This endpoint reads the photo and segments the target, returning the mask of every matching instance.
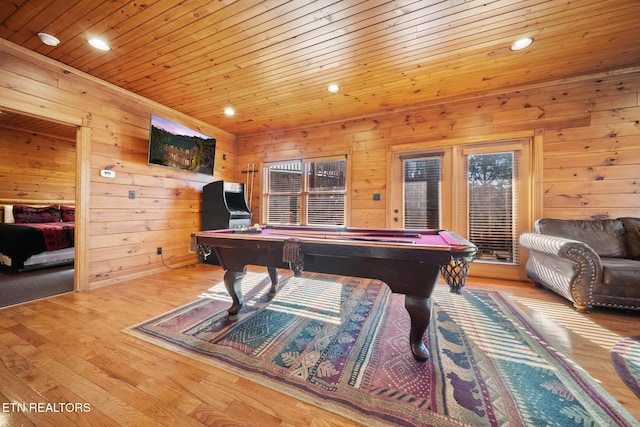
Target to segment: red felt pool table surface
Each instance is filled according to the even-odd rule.
[[[211,230],[194,233],[195,236],[204,238],[208,237],[253,240],[279,240],[296,239],[300,241],[310,241],[334,245],[360,245],[396,247],[403,247],[410,246],[416,249],[426,249],[459,252],[463,252],[476,247],[465,239],[450,231],[440,230],[384,229],[362,228],[335,228],[291,226],[267,226],[260,228],[258,233],[254,228],[239,230]]]

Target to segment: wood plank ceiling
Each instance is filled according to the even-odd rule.
[[[331,122],[402,109],[408,106],[492,93],[497,90],[594,72],[640,65],[640,1],[636,0],[447,0],[443,1],[395,0],[289,0],[194,0],[186,1],[164,0],[0,0],[0,37],[238,135]],[[112,46],[109,52],[96,51],[86,43],[90,36],[100,36]],[[515,52],[509,49],[511,42],[526,35],[536,40],[530,48]],[[57,47],[46,46],[38,39],[37,32],[47,32],[62,41]],[[325,91],[328,84],[334,82],[342,87],[337,95]],[[222,114],[226,106],[233,106],[238,114],[230,118]]]

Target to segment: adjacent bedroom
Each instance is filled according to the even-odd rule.
[[[76,145],[76,131],[74,127],[4,111],[0,115],[0,149],[4,155],[0,157],[0,174],[2,181],[0,188],[0,307],[8,306],[73,291],[74,287],[75,197]]]

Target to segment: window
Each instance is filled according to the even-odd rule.
[[[440,229],[440,193],[441,171],[441,154],[414,158],[402,158],[403,173],[404,223],[404,228],[429,229]]]
[[[477,260],[516,264],[516,219],[517,190],[515,177],[517,173],[517,151],[480,154],[468,154],[466,166],[467,178],[468,218],[468,239],[478,246]]]
[[[272,163],[265,166],[265,187],[266,213],[267,223],[272,224],[301,225],[345,225],[346,167],[346,156],[334,158],[306,160]]]
[[[297,161],[268,165],[265,169],[266,175],[268,208],[267,206],[267,223],[278,224],[300,224],[300,202],[302,191],[302,161]]]
[[[341,160],[336,160],[316,161],[307,163],[307,186],[308,190],[307,205],[307,225],[345,225],[345,202],[346,180],[346,159]]]

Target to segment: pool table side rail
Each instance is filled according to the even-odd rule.
[[[364,238],[356,236],[341,236],[333,237],[328,233],[323,237],[316,237],[300,235],[285,235],[265,233],[234,233],[228,230],[210,230],[206,231],[196,232],[191,234],[192,243],[190,247],[194,248],[198,245],[224,245],[223,240],[276,241],[283,241],[292,240],[317,244],[331,245],[362,246],[396,248],[411,248],[416,250],[445,251],[454,253],[461,252],[475,251],[476,246],[451,232],[439,232],[444,244],[424,243],[419,242],[420,238],[405,238],[401,237],[385,238]]]

